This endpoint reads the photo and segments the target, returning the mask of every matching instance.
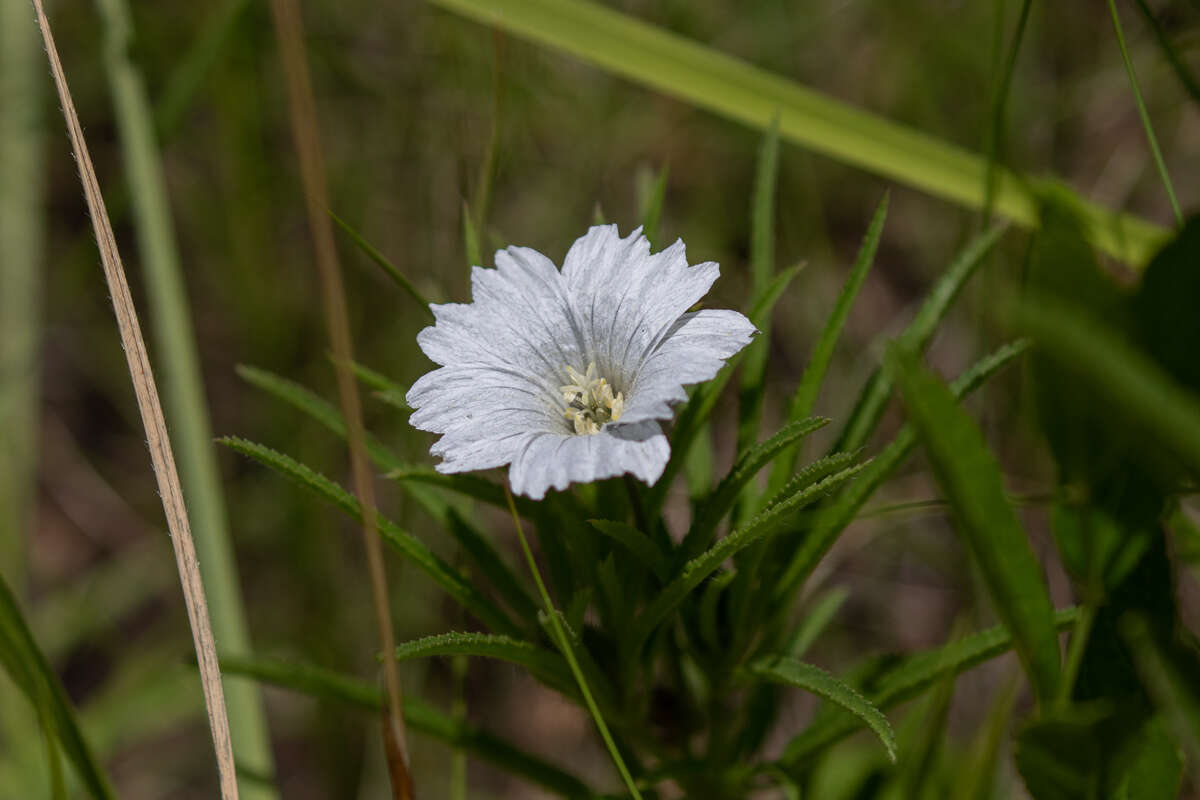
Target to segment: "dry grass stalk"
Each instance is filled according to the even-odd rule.
[[[384,667],[385,688],[388,700],[385,711],[383,737],[394,798],[410,800],[414,792],[409,767],[399,681],[394,656],[395,648],[381,545],[376,527],[376,500],[366,449],[360,397],[352,369],[353,357],[347,309],[329,209],[327,185],[318,133],[315,103],[303,43],[303,24],[296,0],[272,0],[271,5],[288,95],[291,126],[298,157],[308,217],[321,284],[324,309],[334,357],[341,409],[345,418],[355,490],[363,510],[363,533]]]
[[[222,798],[232,800],[238,796],[233,754],[217,655],[192,537],[172,451],[158,395],[137,316],[104,202],[49,25],[41,0],[33,1],[75,155],[122,341],[174,550],[196,651],[219,771]]]

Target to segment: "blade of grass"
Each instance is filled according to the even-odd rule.
[[[430,706],[410,698],[405,700],[404,713],[411,729],[458,747],[511,773],[525,778],[563,797],[574,798],[593,798],[598,797],[580,779],[538,757],[517,749],[506,741],[443,714]],[[383,699],[376,685],[320,667],[277,659],[256,658],[222,660],[223,669],[227,672],[243,675],[324,701],[348,705],[373,712],[382,709]]]
[[[1002,75],[993,98],[991,113],[991,123],[988,139],[985,145],[985,155],[987,167],[984,203],[982,208],[984,225],[991,223],[1000,163],[1004,157],[1004,144],[1006,132],[1007,104],[1017,60],[1032,5],[1032,0],[1022,0],[1016,29],[1005,59]],[[998,30],[1002,27],[1003,13],[999,13]]]
[[[770,282],[774,270],[775,200],[778,171],[778,147],[779,141],[778,120],[777,116],[765,132],[759,151],[750,214],[750,259],[751,297],[762,296]],[[744,360],[739,398],[739,419],[737,437],[737,452],[743,452],[757,442],[761,418],[771,331],[769,321],[760,328],[760,333],[748,347]]]
[[[223,691],[204,588],[198,568],[196,552],[168,434],[143,338],[100,189],[41,0],[34,0],[36,13],[76,159],[123,345],[175,554],[202,679],[223,798],[230,800],[238,796],[233,754]]]
[[[941,322],[964,286],[1006,230],[1006,226],[998,225],[986,230],[968,244],[954,259],[932,288],[913,319],[900,336],[907,348],[914,352],[924,352]],[[883,369],[877,369],[868,380],[832,450],[853,450],[864,446],[883,414],[892,392],[892,378]]]
[[[1182,225],[1183,217],[1171,180],[1161,153],[1155,133],[1139,87],[1134,68],[1127,49],[1118,11],[1114,0],[1107,0],[1116,37],[1141,121],[1153,158],[1171,205],[1177,224]]]
[[[26,623],[16,600],[6,582],[0,577],[0,663],[42,718],[47,737],[60,743],[92,797],[103,800],[117,797],[108,780],[79,728],[71,703],[57,676],[38,647]]]
[[[1052,702],[1061,672],[1059,648],[1053,620],[1053,608],[1043,574],[1023,528],[1004,493],[1003,476],[977,425],[964,411],[949,388],[908,353],[894,351],[892,365],[905,400],[909,418],[928,455],[939,484],[954,509],[959,528],[979,565],[999,616],[1014,634],[1018,654],[1041,704]]]
[[[1159,45],[1180,82],[1195,103],[1200,104],[1200,86],[1181,56],[1145,0],[1135,0],[1136,5],[1154,34]]]
[[[129,55],[133,34],[131,12],[125,0],[96,0],[105,29],[105,67],[113,103],[137,237],[148,292],[152,329],[160,361],[166,406],[195,540],[215,636],[225,651],[235,654],[252,651],[234,552],[230,536],[188,300],[150,104],[142,77]],[[235,680],[224,686],[235,759],[242,768],[261,775],[274,775],[269,733],[257,686],[250,682]],[[251,800],[270,800],[279,796],[267,784],[243,782],[243,795]]]
[[[750,676],[806,690],[840,706],[858,717],[873,730],[884,746],[890,760],[895,764],[897,746],[894,732],[889,722],[879,709],[857,691],[826,671],[815,666],[789,657],[777,656],[756,661],[746,669]]]
[[[916,446],[916,435],[911,425],[906,425],[872,462],[863,475],[823,511],[793,550],[787,569],[776,586],[773,604],[779,612],[785,610],[792,595],[807,578],[844,529],[854,520],[861,508],[879,486],[901,465]],[[951,389],[956,398],[964,397],[1029,348],[1028,340],[1021,340],[1003,346],[974,364],[953,382]]]
[[[436,5],[562,51],[629,79],[740,122],[765,129],[778,114],[781,136],[832,158],[973,209],[983,208],[987,165],[981,157],[923,133],[853,107],[715,50],[593,2],[549,0],[430,0]],[[1088,237],[1099,249],[1140,267],[1168,234],[1160,227],[1139,218],[1121,215],[1079,198],[1079,205],[1088,220]],[[1028,228],[1038,224],[1035,190],[1049,182],[998,169],[994,204],[997,212]]]
[[[811,414],[849,313],[873,263],[886,219],[889,197],[886,193],[876,209],[850,273],[815,345],[798,387],[790,399],[786,420],[789,422],[805,418]],[[798,446],[786,450],[773,464],[768,482],[767,497],[779,491],[794,471],[799,452]]]
[[[418,304],[427,320],[433,323],[434,317],[429,302],[416,287],[398,268],[345,221],[331,211],[328,215],[362,252],[378,266]]]
[[[669,175],[669,165],[664,164],[658,171],[656,176],[651,180],[647,174],[645,181],[639,181],[638,190],[640,211],[639,216],[644,234],[654,247],[660,246],[658,235],[665,199]]]

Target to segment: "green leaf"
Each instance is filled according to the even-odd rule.
[[[503,486],[476,475],[467,473],[446,474],[427,467],[407,464],[394,468],[384,475],[389,479],[394,480],[406,486],[417,485],[426,485],[452,491],[507,511],[508,507]],[[537,514],[538,506],[536,502],[514,494],[514,499],[519,513],[523,516],[532,518]]]
[[[1007,229],[1005,225],[997,225],[986,230],[970,242],[954,259],[929,292],[919,310],[899,338],[910,352],[924,352],[941,322],[961,290]],[[850,417],[838,437],[834,450],[849,450],[864,446],[883,414],[892,392],[892,377],[885,370],[877,369],[868,380],[856,402]]]
[[[407,277],[378,250],[369,243],[353,228],[330,210],[329,215],[341,229],[364,254],[379,267],[398,285],[415,300],[429,322],[434,322],[434,317],[430,303]]]
[[[759,152],[750,213],[750,259],[751,297],[760,296],[769,285],[774,268],[775,210],[775,199],[778,170],[778,118],[776,117],[764,135]],[[758,436],[766,378],[766,367],[770,341],[770,322],[768,318],[760,328],[760,334],[749,346],[744,361],[739,399],[739,422],[736,449],[741,452],[753,445]]]
[[[1152,620],[1134,611],[1122,619],[1120,628],[1142,683],[1175,739],[1183,744],[1192,764],[1200,763],[1200,680],[1197,676],[1195,647],[1165,646],[1154,634],[1151,623],[1162,625],[1162,620]]]
[[[871,682],[869,689],[860,689],[876,708],[884,710],[915,697],[949,677],[958,675],[979,664],[1008,652],[1013,646],[1013,637],[1004,627],[996,626],[965,637],[929,651],[906,656]],[[795,765],[807,759],[858,729],[861,721],[844,713],[818,715],[807,729],[788,743],[781,761],[787,765]],[[1057,630],[1066,630],[1073,625],[1078,613],[1074,607],[1056,611],[1054,619]]]
[[[745,348],[732,357],[713,380],[698,385],[676,420],[671,439],[672,456],[659,480],[647,493],[649,512],[652,516],[660,509],[670,486],[682,465],[686,461],[692,444],[705,425],[714,408],[719,397],[746,352]],[[770,317],[771,310],[789,284],[803,266],[797,265],[782,272],[767,286],[762,295],[753,304],[749,318],[757,328],[762,329]]]
[[[667,556],[647,534],[628,524],[611,520],[591,519],[588,524],[620,544],[662,580],[668,579],[670,566]]]
[[[1129,766],[1118,789],[1117,800],[1176,800],[1180,795],[1184,764],[1179,749],[1169,733],[1164,720],[1161,716],[1151,720],[1143,730],[1133,762]]]
[[[577,693],[575,683],[566,663],[560,655],[527,642],[506,636],[476,633],[451,632],[421,638],[398,645],[395,651],[395,658],[400,661],[438,656],[450,656],[461,655],[501,660],[520,665],[536,677],[561,692],[573,696]]]
[[[782,579],[776,584],[774,602],[777,608],[786,608],[788,599],[813,570],[847,525],[851,523],[874,492],[905,460],[916,446],[916,434],[910,425],[906,425],[889,444],[874,459],[861,476],[821,512],[794,549]],[[1005,345],[977,362],[956,379],[950,388],[957,398],[964,397],[1029,348],[1029,342],[1022,340]]]
[[[639,216],[644,234],[653,246],[659,246],[658,234],[660,222],[664,205],[669,174],[669,165],[664,165],[658,172],[652,183],[638,186],[640,212]]]
[[[391,380],[384,375],[357,362],[351,362],[351,367],[357,378],[374,391],[375,397],[405,412],[412,410],[405,399],[408,388]]]
[[[1084,314],[1058,301],[1029,297],[1012,308],[1018,325],[1037,340],[1040,352],[1065,371],[1069,371],[1092,390],[1094,398],[1107,403],[1140,433],[1148,436],[1177,458],[1194,473],[1200,473],[1200,399],[1181,386],[1162,369],[1124,340]]]
[[[814,417],[788,423],[770,438],[742,452],[733,466],[708,498],[697,508],[691,525],[680,547],[679,556],[686,561],[695,556],[700,549],[707,545],[718,525],[733,506],[743,488],[755,477],[761,469],[785,449],[829,423],[827,418]]]
[[[411,561],[462,606],[495,631],[516,634],[519,629],[492,601],[480,593],[466,577],[443,561],[418,539],[379,513],[378,518],[379,533],[388,545]],[[338,507],[354,519],[361,521],[362,510],[358,500],[341,486],[285,454],[259,444],[235,437],[227,437],[217,440],[234,450],[267,466]]]
[[[981,569],[998,614],[1013,632],[1019,655],[1039,699],[1046,703],[1054,697],[1060,673],[1060,654],[1053,622],[1053,608],[1040,566],[1030,546],[1026,534],[1005,496],[1002,473],[975,423],[960,406],[950,389],[918,362],[914,355],[894,350],[897,377],[912,424],[925,448],[938,481],[954,510],[959,528]]]
[[[751,675],[809,691],[838,705],[857,716],[872,729],[879,738],[893,763],[896,759],[896,740],[891,725],[881,711],[857,691],[827,672],[813,665],[785,656],[777,656],[756,661],[747,669]]]
[[[801,658],[833,620],[849,596],[849,590],[839,586],[825,592],[808,605],[802,619],[790,636],[786,649],[787,654],[794,658]]]
[[[469,207],[465,199],[462,204],[462,222],[464,249],[466,256],[468,269],[477,266],[483,266],[482,253],[479,236]]]
[[[677,578],[666,586],[634,622],[630,637],[633,644],[631,651],[636,652],[660,623],[683,602],[687,595],[729,558],[778,529],[788,514],[804,507],[827,495],[855,476],[865,466],[860,464],[844,469],[809,486],[796,485],[792,494],[776,498],[769,506],[740,528],[727,536],[703,554],[686,564]]]
[[[1200,297],[1200,271],[1195,267],[1200,260],[1200,216],[1190,218],[1179,235],[1157,254],[1145,271],[1132,299],[1132,310],[1140,341],[1148,353],[1181,384],[1194,392],[1200,392],[1200,359],[1196,356],[1200,344],[1200,315],[1196,308],[1196,298]]]
[[[538,757],[517,749],[506,740],[495,737],[408,696],[404,703],[404,718],[412,729],[438,739],[547,789],[559,796],[570,798],[593,798],[597,796],[580,779]],[[354,706],[370,712],[378,712],[382,707],[382,693],[376,685],[326,669],[296,662],[265,658],[235,659],[223,657],[221,661],[223,673],[245,676],[322,700]]]
[[[1093,704],[1055,712],[1052,716],[1038,718],[1027,724],[1017,737],[1015,760],[1029,794],[1036,800],[1088,800],[1112,795],[1105,790],[1105,764],[1096,727],[1105,720],[1108,711]]]
[[[986,199],[986,163],[980,156],[831,98],[715,50],[593,2],[549,0],[433,0],[437,4],[483,23],[558,49],[627,78],[748,125],[764,129],[778,115],[781,137],[840,161],[974,209],[981,209]],[[1137,218],[1122,216],[1079,198],[1076,202],[1089,220],[1089,237],[1103,250],[1137,265],[1143,263],[1167,234],[1161,227]],[[994,205],[997,212],[1031,228],[1039,221],[1032,192],[1051,181],[1034,179],[997,169]]]
[[[57,675],[46,660],[27,625],[16,600],[5,581],[0,576],[0,663],[16,685],[38,712],[47,730],[48,746],[60,745],[90,795],[101,800],[109,800],[116,797],[107,777],[81,732],[72,704]]]
[[[823,329],[814,346],[800,383],[790,400],[786,418],[789,422],[805,418],[811,414],[851,309],[873,263],[886,219],[889,197],[886,193],[877,207],[859,250],[855,262]],[[798,447],[783,453],[773,466],[768,484],[768,495],[778,492],[793,471],[798,455]],[[847,448],[835,448],[843,450],[857,449],[862,444]]]

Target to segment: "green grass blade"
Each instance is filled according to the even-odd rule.
[[[958,675],[977,665],[1007,652],[1013,648],[1013,639],[1007,628],[996,626],[960,639],[938,648],[906,657],[879,677],[865,694],[875,707],[885,710],[915,697],[949,677]],[[858,729],[861,723],[857,718],[841,713],[819,716],[805,731],[789,742],[781,759],[786,765],[799,763]],[[1056,611],[1054,619],[1058,631],[1069,629],[1074,623],[1077,612],[1073,607]]]
[[[1060,302],[1029,297],[1012,306],[1017,324],[1036,338],[1040,350],[1063,369],[1074,372],[1121,412],[1127,421],[1135,424],[1168,451],[1173,453],[1195,472],[1200,472],[1200,399],[1182,387],[1157,365],[1101,324]]]
[[[373,390],[375,397],[405,412],[412,410],[405,399],[408,387],[393,381],[385,375],[355,361],[351,366],[354,373],[359,380]]]
[[[646,534],[632,526],[621,522],[598,519],[593,519],[588,522],[597,530],[620,544],[663,581],[669,576],[670,563],[667,556],[658,545]]]
[[[1167,194],[1177,222],[1182,226],[1183,216],[1172,183],[1160,150],[1156,135],[1142,96],[1133,65],[1127,49],[1118,11],[1114,0],[1107,0],[1116,37],[1138,111],[1155,164]]]
[[[790,636],[784,651],[793,658],[802,658],[816,640],[832,621],[850,595],[849,590],[843,587],[835,587],[818,597],[808,608],[802,620]]]
[[[886,219],[889,197],[885,194],[874,214],[850,273],[818,339],[814,346],[800,383],[790,400],[786,418],[789,422],[807,417],[811,414],[836,347],[851,309],[873,263]],[[794,470],[799,448],[792,448],[784,453],[773,466],[768,483],[768,495],[778,492]]]
[[[788,657],[771,657],[757,661],[748,668],[750,675],[808,691],[840,706],[861,719],[878,736],[892,762],[896,761],[896,739],[890,723],[880,710],[857,691],[834,676],[816,666]]]
[[[1195,103],[1200,104],[1200,84],[1193,75],[1157,18],[1145,0],[1135,0],[1136,5],[1154,34],[1159,45],[1180,82]]]
[[[985,146],[987,168],[983,217],[985,225],[991,222],[995,196],[998,169],[1004,157],[1008,99],[1019,51],[1027,26],[1032,0],[1022,0],[1017,26],[1003,64],[1003,71],[992,101],[989,136]],[[996,45],[998,56],[999,43],[1002,39],[1003,7],[998,12]]]
[[[660,623],[683,602],[686,596],[728,559],[776,530],[788,514],[807,506],[834,491],[860,472],[865,465],[860,464],[842,470],[809,486],[798,486],[792,495],[779,498],[743,526],[726,537],[704,553],[686,564],[677,578],[667,585],[633,623],[631,651],[636,652]]]
[[[916,435],[911,426],[907,424],[873,461],[860,477],[826,509],[822,510],[816,521],[795,549],[783,577],[776,585],[774,603],[777,608],[784,609],[790,597],[809,575],[846,526],[850,524],[873,493],[904,461],[916,446]],[[950,387],[956,398],[964,397],[1029,348],[1029,341],[1021,340],[1003,346],[974,364],[954,381]]]
[[[834,159],[976,210],[985,203],[986,162],[979,156],[928,135],[848,105],[712,49],[593,2],[552,0],[431,0],[436,4],[481,22],[565,52],[644,85],[745,124],[765,129],[778,114],[781,137]],[[1087,218],[1089,239],[1102,250],[1136,265],[1144,263],[1167,234],[1162,228],[1139,218],[1123,216],[1081,199],[1077,202]],[[1003,170],[997,173],[994,205],[997,212],[1029,228],[1039,220],[1033,192],[1046,183]]]
[[[638,185],[639,203],[640,211],[639,216],[644,234],[654,247],[662,247],[659,238],[659,228],[666,196],[666,192],[669,176],[669,165],[664,165],[658,172],[655,178],[644,186]]]
[[[130,58],[134,36],[131,12],[125,0],[96,0],[105,32],[104,65],[111,93],[147,291],[168,424],[193,535],[214,636],[229,653],[250,652],[250,638],[217,463],[196,342],[151,107],[141,73]],[[235,680],[223,686],[236,762],[256,774],[274,775],[274,763],[267,724],[257,686]],[[250,800],[270,800],[278,795],[270,785],[244,785],[243,794]]]
[[[777,117],[766,130],[759,152],[750,213],[750,261],[751,297],[762,296],[770,282],[775,262],[775,201],[778,170],[779,130]],[[739,420],[737,438],[737,452],[743,452],[757,441],[765,389],[766,369],[770,343],[770,320],[766,319],[760,329],[760,335],[749,345],[744,361],[739,398]]]
[[[518,629],[492,601],[480,593],[466,577],[442,560],[418,539],[380,514],[378,518],[379,531],[385,542],[423,571],[452,598],[492,629],[503,633],[518,634]],[[259,444],[235,437],[225,437],[218,441],[234,450],[276,471],[336,506],[356,520],[361,520],[361,506],[355,497],[333,481],[284,454]]]
[[[951,390],[910,354],[894,351],[894,365],[911,423],[924,446],[940,486],[953,507],[958,525],[982,572],[998,614],[1014,634],[1015,646],[1038,698],[1045,704],[1053,699],[1060,676],[1060,653],[1053,620],[1053,608],[1042,571],[1022,526],[1005,495],[1003,475],[980,430],[957,401]]]
[[[720,522],[732,507],[741,492],[762,468],[783,451],[805,437],[828,424],[830,419],[814,417],[788,423],[772,437],[742,452],[729,472],[712,493],[697,509],[690,527],[680,547],[680,557],[688,561],[705,547]]]
[[[379,267],[416,302],[429,322],[434,322],[434,316],[429,302],[416,287],[396,266],[346,222],[331,211],[330,216],[337,225],[366,256]]]
[[[57,740],[91,796],[103,800],[116,798],[108,779],[81,732],[72,705],[61,683],[38,647],[6,582],[0,577],[0,663],[33,706],[53,729],[46,734]]]
[[[686,460],[693,442],[706,425],[720,395],[746,352],[746,348],[733,356],[713,380],[698,385],[690,399],[678,416],[671,439],[672,456],[659,480],[647,493],[649,513],[652,517],[659,510],[669,488]],[[773,307],[803,265],[797,265],[780,273],[753,304],[749,318],[761,330]]]
[[[998,225],[988,229],[971,241],[954,259],[932,288],[911,323],[905,329],[899,337],[910,352],[923,352],[962,289],[1006,230],[1006,226]],[[885,370],[877,369],[869,379],[858,399],[849,419],[840,433],[833,450],[851,450],[864,446],[883,414],[892,392],[892,378]]]
[[[538,757],[515,748],[511,744],[441,712],[408,696],[404,704],[404,718],[412,729],[457,747],[512,774],[520,776],[562,797],[571,798],[593,798],[597,796],[580,779]],[[376,685],[317,666],[268,658],[222,658],[222,670],[227,673],[241,675],[325,701],[356,707],[369,712],[382,710],[382,694]]]

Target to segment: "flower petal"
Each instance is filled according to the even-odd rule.
[[[669,458],[670,450],[666,437],[656,421],[631,425],[608,425],[599,433],[591,435],[565,435],[543,434],[527,441],[513,460],[509,475],[513,491],[536,500],[542,498],[549,489],[563,490],[572,482],[590,482],[629,473],[646,483],[653,484],[661,475]]]
[[[601,373],[622,391],[630,386],[643,359],[650,354],[682,314],[705,295],[719,274],[719,267],[711,262],[689,267],[683,242],[678,241],[659,253],[651,254],[649,242],[638,227],[627,237],[621,238],[615,225],[593,227],[572,245],[565,259],[562,274],[584,342],[588,361],[595,361]]]
[[[621,421],[636,422],[643,420],[671,418],[673,412],[670,404],[686,400],[687,396],[684,386],[712,379],[722,367],[725,361],[746,346],[757,332],[750,320],[736,311],[706,309],[682,315],[670,329],[659,344],[641,365]]]

